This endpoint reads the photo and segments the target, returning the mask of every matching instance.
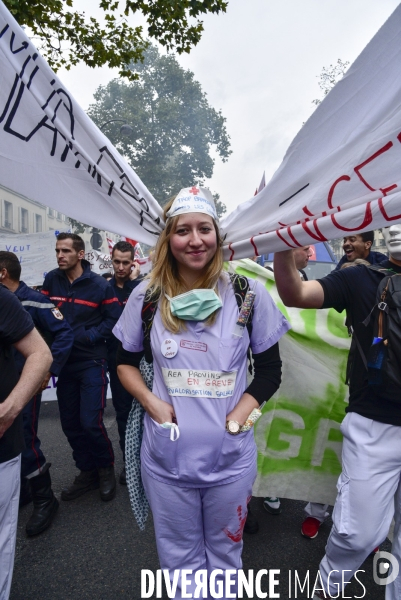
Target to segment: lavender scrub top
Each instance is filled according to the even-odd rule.
[[[252,429],[234,436],[225,431],[226,416],[237,404],[247,386],[247,349],[250,344],[253,353],[258,354],[272,347],[290,327],[289,323],[277,308],[264,286],[258,282],[250,280],[250,286],[256,293],[251,340],[245,327],[243,337],[235,337],[233,333],[238,316],[238,307],[233,288],[227,274],[223,273],[219,282],[219,294],[223,304],[213,325],[208,327],[204,321],[186,321],[187,330],[172,335],[162,324],[160,312],[156,312],[150,336],[153,356],[154,371],[153,394],[174,406],[180,437],[175,441],[170,441],[170,431],[157,423],[146,413],[144,423],[144,433],[141,450],[141,464],[150,476],[165,483],[185,487],[205,487],[232,482],[244,476],[256,464],[256,446]],[[141,314],[144,297],[148,282],[144,281],[133,290],[123,313],[113,330],[114,335],[121,341],[126,351],[139,352],[143,350],[143,336]]]

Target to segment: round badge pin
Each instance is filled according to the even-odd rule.
[[[175,357],[178,351],[178,347],[176,342],[174,340],[170,339],[165,339],[162,343],[161,347],[161,351],[164,357],[169,358],[169,359]]]

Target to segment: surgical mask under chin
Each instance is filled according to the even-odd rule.
[[[222,306],[222,303],[220,299],[214,291],[210,289],[197,289],[178,295],[172,298],[165,294],[170,303],[170,307],[172,315],[182,320],[195,321],[202,321],[208,318],[211,314]]]

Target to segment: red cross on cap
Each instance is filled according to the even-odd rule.
[[[201,191],[195,186],[193,186],[193,187],[189,189],[189,193],[191,193],[195,195],[199,193]]]

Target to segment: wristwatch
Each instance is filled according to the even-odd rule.
[[[241,426],[237,421],[233,420],[228,420],[226,423],[226,429],[229,434],[234,435],[238,435],[241,431]]]

